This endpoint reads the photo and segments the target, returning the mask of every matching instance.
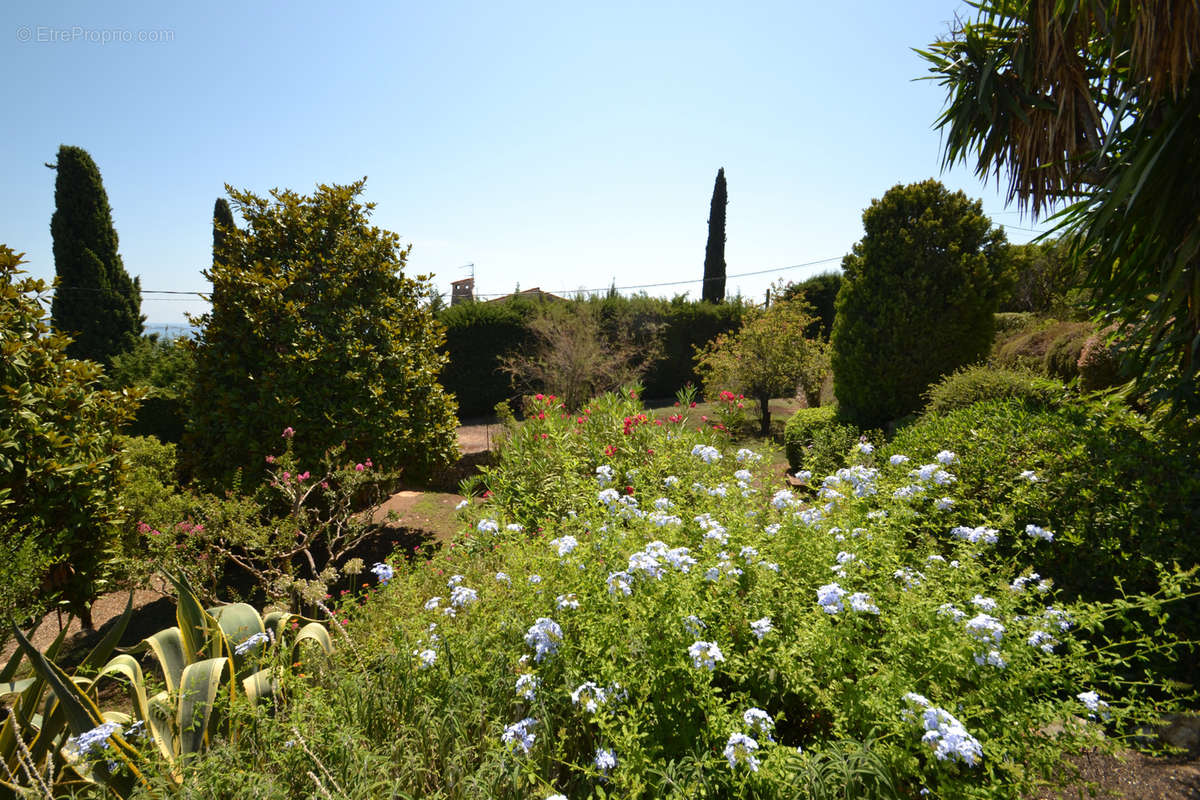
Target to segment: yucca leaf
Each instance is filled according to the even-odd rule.
[[[144,639],[137,645],[127,651],[131,654],[138,654],[148,650],[153,653],[159,664],[168,693],[177,691],[183,671],[188,662],[182,634],[178,627],[170,627]]]
[[[203,659],[219,657],[224,654],[222,650],[223,635],[218,635],[220,630],[215,621],[201,606],[195,593],[191,588],[185,577],[163,572],[174,586],[177,593],[176,619],[182,638],[186,663],[190,664]]]
[[[260,670],[251,674],[242,680],[243,689],[247,698],[250,702],[255,704],[262,700],[274,695],[278,688],[277,676],[278,672],[275,667]]]
[[[310,641],[317,642],[327,656],[333,652],[333,644],[332,639],[326,627],[318,622],[310,622],[300,630],[293,645],[292,652],[292,659],[293,663],[299,660],[300,647],[303,642]]]

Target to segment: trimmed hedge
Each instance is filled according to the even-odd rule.
[[[499,371],[499,358],[502,354],[525,347],[531,340],[528,323],[537,309],[537,303],[522,298],[502,302],[457,304],[441,311],[437,317],[447,330],[443,350],[450,358],[442,374],[442,382],[445,389],[457,398],[460,418],[490,415],[497,403],[515,397],[509,376]]]

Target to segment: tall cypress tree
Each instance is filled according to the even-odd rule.
[[[704,282],[702,293],[702,300],[718,303],[723,302],[726,285],[726,265],[724,257],[727,193],[723,167],[718,171],[712,196],[709,221],[709,228],[704,269]]]
[[[142,332],[143,319],[140,314],[140,283],[126,272],[118,252],[118,238],[112,222],[111,211],[98,169],[89,154],[81,148],[63,145],[59,148],[56,170],[55,199],[56,207],[51,223],[57,282],[51,309],[53,328],[75,336],[67,351],[71,357],[96,361],[107,365],[116,354],[129,350]]]
[[[229,203],[223,198],[219,198],[215,201],[213,216],[213,261],[214,265],[221,259],[221,252],[230,232],[236,229],[236,224]]]

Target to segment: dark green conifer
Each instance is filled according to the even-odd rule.
[[[723,302],[726,286],[726,266],[724,255],[726,237],[725,233],[727,196],[726,183],[723,168],[720,168],[716,178],[711,202],[708,239],[706,249],[702,295],[703,300],[718,303]]]
[[[118,238],[112,222],[111,211],[98,169],[89,154],[81,148],[63,145],[59,150],[56,168],[55,200],[56,208],[51,223],[57,282],[51,309],[53,328],[75,338],[68,348],[70,357],[93,360],[107,365],[115,355],[131,348],[141,334],[143,319],[140,314],[140,283],[126,272],[118,252]]]

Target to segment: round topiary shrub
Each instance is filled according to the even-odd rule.
[[[863,213],[865,236],[843,260],[843,281],[837,300],[832,336],[834,388],[841,415],[860,428],[882,427],[921,408],[924,389],[943,375],[986,356],[992,343],[995,310],[1005,282],[1006,249],[1003,231],[994,228],[977,201],[971,201],[961,192],[951,192],[938,181],[930,181],[892,188]]]
[[[1085,391],[1095,391],[1112,387],[1120,382],[1120,368],[1119,359],[1113,347],[1109,345],[1107,331],[1100,331],[1089,337],[1085,342],[1077,362],[1077,366],[1080,382],[1080,388]]]
[[[1055,404],[1062,396],[1065,387],[1059,382],[1025,371],[978,365],[965,368],[947,376],[926,391],[927,404],[923,414],[930,415],[939,415],[983,401],[1009,399],[1018,400],[1036,406],[1047,406]]]

